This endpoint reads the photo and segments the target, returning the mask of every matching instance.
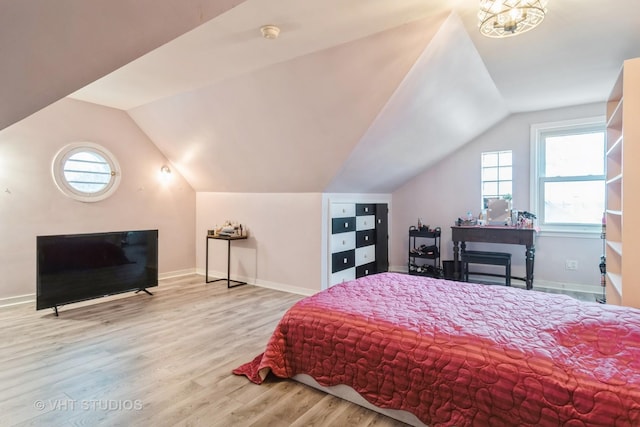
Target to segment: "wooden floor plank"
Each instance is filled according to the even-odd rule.
[[[161,280],[159,287],[152,289],[154,296],[143,294],[125,294],[61,307],[59,318],[50,310],[36,311],[34,303],[0,308],[0,426],[85,426],[89,425],[218,426],[358,425],[397,426],[402,424],[376,413],[290,380],[271,379],[259,386],[251,383],[245,378],[231,374],[231,370],[262,352],[277,323],[287,309],[303,296],[250,286],[227,289],[224,282],[205,284],[202,276],[192,275]]]

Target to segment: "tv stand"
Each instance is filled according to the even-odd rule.
[[[149,295],[153,297],[153,293],[152,293],[145,288],[141,288],[137,290],[136,289],[135,293],[144,292]],[[59,314],[57,305],[55,305],[51,308],[53,308],[56,317],[59,317]]]

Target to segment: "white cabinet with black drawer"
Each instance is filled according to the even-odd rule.
[[[379,272],[388,271],[388,204],[342,203],[331,203],[330,211],[331,215],[331,236],[330,240],[331,256],[331,275],[330,286],[360,277]]]

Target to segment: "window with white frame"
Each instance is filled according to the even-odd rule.
[[[532,156],[531,205],[538,217],[538,223],[544,231],[600,232],[602,215],[605,207],[605,126],[604,117],[586,119],[533,125],[531,129],[532,147]]]
[[[105,148],[97,144],[89,142],[67,144],[55,156],[52,165],[52,171],[55,184],[63,194],[73,199],[84,202],[95,202],[105,199],[115,192],[120,182],[121,175],[119,165],[115,157]]]
[[[487,199],[494,198],[512,199],[512,150],[501,151],[483,152],[481,155],[481,162],[482,208],[487,208]]]

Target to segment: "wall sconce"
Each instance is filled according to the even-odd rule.
[[[171,170],[167,165],[163,165],[160,169],[160,180],[163,182],[167,182],[170,180],[171,176]]]

